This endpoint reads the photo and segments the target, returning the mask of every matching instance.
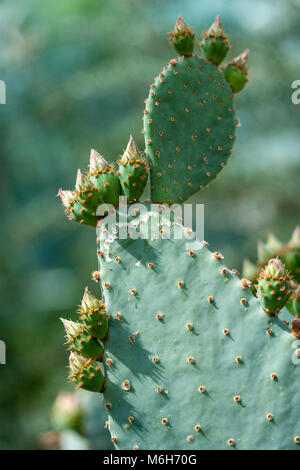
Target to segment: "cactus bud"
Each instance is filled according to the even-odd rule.
[[[82,432],[81,422],[83,415],[83,410],[80,404],[76,393],[72,392],[62,392],[64,393],[59,393],[56,399],[52,408],[51,415],[52,421],[54,426],[56,430],[72,429],[77,432]]]
[[[291,273],[294,280],[298,283],[300,282],[300,226],[297,226],[294,231],[290,240],[286,246],[283,251],[283,258],[286,265]]]
[[[248,80],[247,75],[248,75],[247,64],[249,53],[249,49],[246,49],[243,53],[226,64],[223,69],[224,77],[231,87],[234,93],[236,93],[242,90]]]
[[[202,34],[203,40],[201,44],[203,48],[203,52],[205,57],[210,61],[218,65],[222,62],[226,55],[230,47],[229,42],[226,35],[224,34],[223,29],[221,24],[220,15],[217,16],[214,22],[207,31]]]
[[[74,190],[72,191],[59,189],[57,196],[60,198],[62,203],[65,207],[65,212],[67,216],[70,220],[75,220],[76,222],[83,223],[87,225],[96,226],[98,220],[94,213],[92,212],[80,202],[79,197]]]
[[[104,375],[98,362],[90,359],[86,359],[83,357],[72,352],[69,358],[69,365],[70,371],[69,378],[71,381],[76,383],[78,388],[81,388],[90,391],[103,393],[105,386],[105,380]]]
[[[245,259],[243,263],[243,267],[242,272],[244,277],[253,281],[254,280],[256,280],[258,275],[258,269],[256,265],[249,260],[247,259]]]
[[[120,182],[123,194],[127,197],[129,201],[139,200],[146,186],[148,175],[146,165],[146,160],[142,157],[132,136],[131,136],[124,154],[123,155],[119,162],[119,174]]]
[[[63,324],[66,332],[67,342],[69,348],[73,350],[77,353],[85,357],[95,359],[101,360],[103,353],[104,349],[102,345],[93,337],[91,335],[88,329],[82,324],[61,318]]]
[[[76,194],[74,191],[66,190],[62,190],[62,188],[61,187],[58,191],[57,196],[58,197],[60,198],[62,203],[66,208],[70,207],[72,203],[76,198]]]
[[[81,319],[84,323],[90,335],[98,339],[103,339],[106,337],[108,330],[108,315],[104,304],[102,300],[99,300],[89,292],[87,287],[86,287],[78,313],[81,315]]]
[[[120,187],[118,176],[114,173],[113,166],[108,163],[99,153],[92,149],[90,155],[89,171],[88,175],[90,180],[94,187],[97,194],[98,205],[103,204],[110,204],[115,206],[119,203]]]
[[[133,135],[130,135],[130,139],[128,143],[127,147],[121,159],[121,162],[126,165],[128,162],[138,160],[141,158],[140,153],[138,149],[137,145],[134,140],[132,136]]]
[[[169,40],[174,46],[177,53],[181,56],[193,56],[194,40],[195,33],[192,32],[192,28],[187,25],[184,21],[180,15],[179,15],[175,25],[173,29],[169,34]]]
[[[291,248],[296,248],[300,246],[300,225],[297,225],[295,229],[289,242],[288,241],[288,246],[293,247]]]
[[[109,166],[108,162],[104,159],[104,157],[99,154],[96,150],[92,149],[91,148],[90,156],[89,169],[91,173],[94,173],[98,171],[103,171],[110,167]]]
[[[260,274],[258,281],[258,288],[257,293],[262,307],[265,312],[270,315],[277,315],[290,298],[291,292],[291,286],[290,277],[288,272],[280,259],[277,257],[272,259],[271,259]]]
[[[287,274],[286,268],[278,257],[268,260],[268,264],[265,268],[265,274],[271,276],[275,278],[278,278]]]
[[[81,190],[85,190],[89,188],[91,185],[90,181],[88,179],[85,175],[82,174],[80,169],[78,169],[77,174],[76,182],[75,187],[76,191],[80,192]]]

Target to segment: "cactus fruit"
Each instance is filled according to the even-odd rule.
[[[60,198],[62,203],[65,207],[65,212],[69,220],[75,220],[76,222],[83,223],[87,225],[96,226],[97,224],[97,218],[94,213],[92,213],[85,207],[80,203],[78,195],[73,191],[59,189],[57,196]]]
[[[223,29],[221,24],[220,15],[217,16],[214,22],[207,31],[202,34],[203,39],[201,45],[203,49],[204,56],[210,61],[217,65],[219,65],[224,59],[230,47],[229,42],[226,35],[224,34]]]
[[[265,268],[260,274],[258,281],[258,297],[261,303],[263,310],[270,315],[278,314],[289,299],[291,294],[291,277],[280,259],[278,257],[270,260]]]
[[[285,300],[285,313],[289,316],[288,311],[293,315],[297,315],[299,311],[299,306],[296,293],[299,286],[300,274],[300,229],[298,225],[295,229],[288,243],[284,244],[271,233],[269,234],[266,244],[259,240],[257,247],[257,266],[256,266],[248,260],[244,260],[243,269],[243,275],[248,278],[253,282],[251,289],[255,295],[257,285],[255,281],[259,276],[260,271],[270,258],[280,257],[287,270],[290,274],[291,280],[290,284],[291,296]]]
[[[169,41],[174,45],[175,49],[180,56],[184,56],[188,57],[193,55],[195,33],[192,32],[192,28],[187,25],[179,14],[177,21],[173,30],[169,34]]]
[[[91,150],[90,159],[89,171],[88,176],[90,180],[94,185],[96,191],[98,191],[100,203],[105,203],[113,205],[117,205],[119,201],[120,189],[120,185],[119,180],[117,176],[114,172],[114,168],[113,165],[108,164],[104,158],[98,153],[94,150]]]
[[[249,53],[249,49],[246,49],[243,53],[226,64],[223,69],[224,75],[225,78],[230,85],[234,93],[237,93],[242,90],[248,81],[248,73],[247,64]]]
[[[77,388],[81,388],[93,392],[97,392],[102,393],[105,387],[105,380],[103,372],[100,363],[92,359],[87,359],[81,356],[71,352],[69,359],[69,364],[70,372],[69,377],[70,381],[76,383]]]
[[[205,242],[200,243],[189,228],[181,225],[180,220],[166,205],[184,201],[218,175],[232,151],[236,121],[232,91],[217,65],[192,54],[192,32],[180,18],[172,35],[172,41],[181,56],[170,61],[151,87],[144,114],[144,131],[150,170],[152,204],[130,205],[125,223],[122,205],[114,210],[118,222],[110,226],[111,218],[99,219],[97,230],[99,269],[92,277],[101,284],[103,301],[97,301],[86,289],[80,309],[82,324],[64,321],[71,352],[70,358],[71,379],[79,387],[103,393],[103,403],[109,414],[109,425],[112,442],[119,449],[299,449],[300,435],[299,421],[300,405],[297,393],[300,371],[291,360],[298,323],[292,324],[292,330],[276,316],[266,315],[251,292],[251,282],[245,278],[239,280],[237,271],[226,268],[221,252],[212,253]],[[290,294],[290,276],[277,257],[265,269],[259,282],[268,294],[260,299],[266,313],[278,313],[282,299],[287,300]],[[135,169],[131,162],[141,157],[131,138],[119,168],[120,182],[108,186],[119,196],[120,190],[132,200],[139,199],[142,187],[135,193],[129,182],[138,180],[139,171],[146,172],[145,161]],[[93,154],[87,178],[102,196],[104,178],[117,176],[99,155]],[[245,66],[246,56],[245,52],[234,64],[229,79],[233,88],[242,88],[238,73]],[[97,326],[98,315],[102,310],[109,327],[109,333],[104,322],[99,333]],[[103,336],[106,330],[104,355],[100,343],[93,335]],[[78,188],[81,192],[89,183],[80,175]],[[277,295],[268,295],[269,282]],[[131,164],[129,181],[123,177]]]
[[[79,323],[64,319],[60,319],[63,323],[66,333],[67,340],[66,344],[69,345],[69,349],[87,358],[97,359],[101,360],[103,352],[103,346],[98,342],[96,338],[92,337],[91,334],[84,324]]]
[[[146,166],[146,159],[142,157],[135,142],[131,136],[126,149],[122,157],[119,162],[119,176],[123,195],[127,197],[129,201],[135,201],[139,200],[143,193],[147,182],[148,174]]]
[[[108,332],[108,315],[103,301],[99,300],[88,291],[88,288],[86,288],[84,294],[78,313],[80,314],[80,320],[84,322],[86,328],[91,336],[98,339],[103,340],[106,336]]]

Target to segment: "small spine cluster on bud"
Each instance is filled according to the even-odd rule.
[[[217,16],[214,22],[207,31],[202,34],[203,41],[199,44],[202,46],[204,55],[207,59],[217,65],[219,65],[224,59],[227,53],[230,48],[229,42],[227,37],[224,33],[221,22],[220,15]]]
[[[260,274],[258,279],[257,292],[263,310],[270,315],[277,315],[289,299],[291,294],[291,278],[286,268],[278,257],[271,259]]]
[[[180,56],[184,56],[188,57],[193,55],[195,33],[192,33],[193,29],[186,24],[180,15],[179,15],[175,25],[173,29],[169,34],[169,40],[171,44],[173,44],[176,51]]]

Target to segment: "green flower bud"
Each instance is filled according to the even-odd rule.
[[[77,384],[77,388],[81,388],[89,391],[102,393],[105,388],[105,381],[103,367],[101,371],[101,365],[97,361],[89,359],[88,360],[83,357],[72,352],[69,358],[69,366],[70,372],[69,376],[69,380]]]
[[[279,278],[287,274],[287,271],[281,260],[277,257],[268,261],[268,263],[266,267],[265,268],[265,274],[273,277],[274,278]]]
[[[67,339],[67,343],[70,349],[74,350],[77,353],[85,357],[95,359],[102,360],[103,353],[104,349],[102,345],[94,338],[84,324],[82,324],[61,318],[63,324],[66,332]]]
[[[229,42],[226,35],[224,34],[223,29],[221,24],[220,15],[217,16],[214,22],[207,31],[202,34],[203,40],[200,44],[202,46],[204,55],[208,60],[218,65],[222,62],[226,55],[230,47]]]
[[[108,320],[109,316],[106,310],[105,305],[102,300],[99,300],[90,293],[86,287],[82,301],[79,310],[80,318],[84,323],[89,334],[95,338],[100,339],[104,339],[108,332]]]
[[[174,28],[169,34],[169,41],[174,45],[175,49],[180,56],[193,56],[194,40],[195,33],[192,32],[192,28],[187,25],[184,21],[180,15],[179,15],[176,23]]]
[[[78,399],[78,396],[73,392],[63,392],[58,395],[56,399],[52,408],[51,415],[52,421],[54,426],[56,430],[72,429],[78,432],[81,432],[81,423],[83,415],[83,411]]]
[[[130,162],[139,160],[141,159],[141,155],[135,142],[132,136],[133,135],[130,135],[130,139],[127,146],[126,150],[124,152],[120,162],[126,165]]]
[[[74,191],[66,190],[62,190],[62,188],[60,188],[56,196],[60,198],[62,203],[66,208],[70,207],[72,203],[77,197],[76,193]]]
[[[103,156],[99,154],[96,150],[92,149],[90,153],[90,157],[89,168],[90,172],[93,173],[100,171],[101,172],[106,170],[110,168],[110,167],[109,163],[105,160]]]
[[[241,91],[244,87],[248,80],[247,75],[248,75],[247,64],[249,53],[249,49],[246,49],[243,53],[226,64],[223,69],[224,77],[231,87],[234,93]]]
[[[291,279],[288,272],[280,259],[277,257],[272,259],[271,259],[260,274],[258,281],[257,295],[260,301],[262,307],[265,312],[270,315],[276,315],[287,303],[291,295]]]

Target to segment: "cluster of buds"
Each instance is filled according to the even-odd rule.
[[[96,392],[104,391],[105,383],[102,361],[104,350],[103,344],[100,340],[106,340],[108,333],[108,315],[103,301],[98,299],[89,292],[86,287],[78,312],[82,323],[61,319],[65,328],[67,340],[66,343],[71,351],[69,359],[70,377],[71,381],[77,384],[77,387]]]

